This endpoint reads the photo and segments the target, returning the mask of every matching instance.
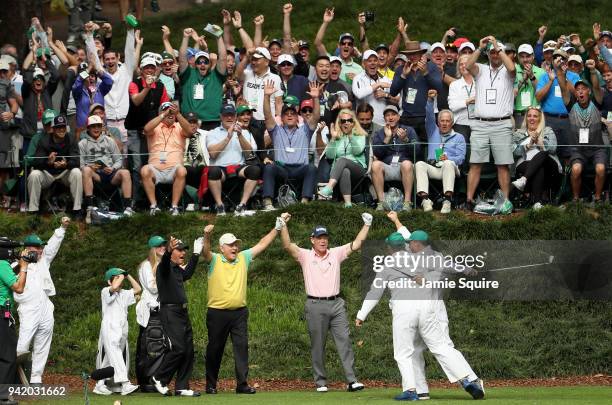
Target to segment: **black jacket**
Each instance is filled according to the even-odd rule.
[[[31,138],[37,132],[38,112],[38,97],[32,90],[32,86],[34,70],[34,66],[30,66],[23,74],[23,84],[21,89],[23,100],[23,104],[22,108],[23,114],[23,118],[20,133],[24,136]],[[51,60],[47,58],[46,66],[50,75],[40,97],[42,104],[42,111],[53,108],[52,100],[52,96],[56,91],[60,78],[58,71]]]
[[[36,157],[33,161],[31,166],[36,169],[48,171],[51,174],[58,174],[67,169],[79,168],[80,163],[78,143],[72,134],[66,133],[63,142],[59,143],[54,143],[52,135],[44,135],[40,140],[37,146],[35,155]],[[67,159],[67,167],[64,169],[57,169],[48,163],[48,156],[53,152],[57,152],[56,160]]]

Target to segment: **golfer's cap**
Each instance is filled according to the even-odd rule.
[[[603,32],[602,30],[598,39],[601,39],[603,37],[608,37],[612,39],[612,32],[608,30],[604,30]]]
[[[314,227],[311,234],[311,237],[318,237],[324,235],[329,235],[329,233],[326,227],[321,225],[318,225]]]
[[[342,64],[342,59],[337,56],[332,56],[329,58],[330,64],[336,62]]]
[[[87,127],[94,125],[103,125],[103,122],[101,118],[97,115],[92,115],[88,117],[87,122]]]
[[[590,85],[583,79],[578,79],[574,84],[574,88],[575,88],[579,85],[583,85],[590,89]]]
[[[55,110],[51,109],[48,109],[43,112],[42,119],[42,121],[43,125],[47,125],[52,123],[55,117],[56,117],[60,114]]]
[[[66,49],[73,54],[76,54],[78,52],[78,48],[76,46],[72,45],[68,45],[67,44]]]
[[[163,51],[161,54],[162,60],[174,60],[174,55],[166,51]]]
[[[431,46],[431,44],[427,42],[423,41],[419,43],[419,48],[421,52],[423,51],[427,52]]]
[[[310,46],[308,41],[303,40],[299,40],[301,41],[298,41],[298,48],[301,49],[305,48],[309,49]]]
[[[254,54],[253,53],[253,58],[260,59],[260,58],[264,58],[268,60],[271,60],[271,56],[270,53],[267,48],[261,47],[257,47]]]
[[[282,47],[282,43],[281,39],[276,38],[271,39],[268,46],[269,48],[272,44],[276,44]]]
[[[237,242],[239,243],[242,241],[233,234],[231,233],[224,233],[219,239],[219,244],[220,246],[233,244]]]
[[[505,46],[505,52],[515,52],[516,54],[516,48],[514,44],[512,43],[506,43]]]
[[[176,241],[178,242],[175,249],[178,250],[187,250],[190,248],[181,240]]]
[[[154,248],[162,246],[166,244],[167,244],[167,240],[161,236],[157,235],[153,235],[155,236],[150,237],[148,241],[148,244],[149,248]]]
[[[113,277],[121,275],[125,273],[125,271],[119,268],[109,268],[105,273],[105,281],[110,281]]]
[[[289,105],[294,107],[298,107],[300,103],[299,99],[296,96],[292,95],[287,95],[283,100],[283,104],[285,105]]]
[[[278,58],[277,64],[280,65],[285,62],[288,62],[295,66],[296,64],[295,60],[293,56],[288,54],[281,54]]]
[[[388,45],[384,43],[380,43],[375,48],[374,47],[375,51],[380,51],[378,50],[384,49],[388,51],[389,51],[389,49]]]
[[[254,111],[256,110],[249,107],[251,106],[244,104],[242,105],[241,105],[236,108],[236,112],[237,114],[241,114],[248,111]]]
[[[530,54],[530,55],[534,54],[534,50],[532,46],[529,44],[521,44],[518,49],[518,54],[525,53]]]
[[[0,59],[0,70],[9,70],[10,66],[7,60],[3,59]]]
[[[347,32],[340,35],[338,41],[339,42],[341,43],[343,39],[348,38],[354,43],[354,38],[352,34]]]
[[[414,230],[416,231],[412,232],[408,240],[411,241],[427,241],[429,240],[429,236],[426,231],[418,230]]]
[[[172,104],[174,103],[167,101],[163,103],[162,103],[159,108],[159,112],[165,111],[165,110],[170,108],[174,105]]]
[[[225,104],[223,105],[222,106],[220,112],[221,115],[234,115],[238,112],[233,104]]]
[[[440,49],[444,51],[445,51],[445,49],[444,45],[440,42],[436,42],[432,44],[431,44],[428,51],[431,53],[432,52],[436,49]]]
[[[398,232],[392,232],[385,240],[386,244],[391,245],[389,246],[400,247],[405,246],[406,241],[405,240],[402,234]]]
[[[193,123],[198,122],[199,120],[199,118],[197,114],[193,112],[189,112],[185,114],[184,117],[188,122]]]
[[[573,53],[575,52],[575,48],[573,46],[567,45],[565,47],[564,45],[561,49],[569,54],[569,53]]]
[[[155,58],[148,56],[150,57],[145,57],[141,59],[140,66],[142,68],[146,66],[157,66],[157,62]]]
[[[192,48],[187,48],[186,54],[188,59],[195,56],[198,52],[196,49]]]
[[[398,54],[395,58],[395,60],[393,61],[401,60],[407,63],[408,61],[408,59],[406,55],[402,54]]]
[[[29,234],[31,235],[26,236],[24,240],[23,241],[23,245],[27,247],[27,246],[34,247],[38,247],[46,245],[38,235],[34,234]]]
[[[554,52],[556,48],[556,42],[552,40],[545,42],[543,48],[543,52],[551,51]]]
[[[307,99],[304,99],[300,104],[300,110],[307,107],[314,108],[314,104],[313,99],[309,99],[311,98]]]
[[[57,115],[53,120],[52,128],[61,127],[66,127],[67,125],[67,121],[65,117],[61,115]]]
[[[458,49],[459,52],[467,48],[473,50],[471,51],[475,51],[475,45],[471,42],[467,41],[462,43],[461,44]]]
[[[105,106],[99,103],[93,103],[89,109],[89,113],[91,116],[96,109],[101,108],[104,112],[105,110]]]
[[[10,64],[17,64],[17,61],[15,57],[14,56],[7,54],[5,54],[0,57],[0,60],[5,60]]]
[[[281,115],[284,115],[288,110],[292,110],[297,113],[299,108],[298,109],[299,105],[291,104],[283,104],[281,111]]]
[[[573,61],[579,63],[579,64],[583,64],[583,61],[581,56],[579,55],[571,55],[568,59],[568,63]]]
[[[465,43],[470,42],[468,38],[464,37],[459,37],[461,38],[457,38],[453,43],[454,46],[458,49],[460,48],[463,43]]]
[[[196,62],[199,58],[203,57],[207,59],[208,60],[210,60],[210,56],[208,52],[202,51],[200,51],[195,54],[195,58]]]
[[[504,51],[506,50],[506,46],[500,41],[497,41],[497,43],[499,51]],[[487,53],[494,51],[493,45],[491,44],[490,48],[487,49]]]
[[[398,108],[394,105],[386,105],[383,111],[383,115],[387,113],[385,112],[392,111],[397,114],[399,114],[399,112]]]
[[[33,75],[33,79],[35,80],[38,78],[42,78],[40,79],[45,80],[45,74],[43,70],[37,67],[37,68],[34,69]]]
[[[378,59],[378,55],[375,50],[369,49],[363,53],[363,57],[362,59],[363,61],[367,61],[370,57],[374,57],[377,59]]]
[[[568,59],[568,53],[563,50],[559,49],[555,49],[553,53],[553,56],[561,56],[566,59]]]

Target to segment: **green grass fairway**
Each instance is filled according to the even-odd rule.
[[[154,394],[136,394],[126,397],[114,396],[110,397],[90,396],[91,405],[104,404],[112,404],[116,399],[120,399],[123,405],[139,405],[161,403],[200,404],[204,402],[216,404],[266,405],[305,404],[331,404],[338,405],[351,404],[393,403],[393,396],[398,394],[399,390],[389,389],[367,389],[360,393],[335,392],[331,391],[324,394],[313,392],[278,392],[258,393],[253,396],[238,396],[233,393],[223,393],[213,396],[205,396],[193,399],[183,398],[164,398]],[[609,404],[612,396],[612,387],[592,386],[582,387],[512,388],[492,388],[486,390],[486,403],[493,405],[521,404],[540,405]],[[446,404],[469,403],[473,400],[467,393],[459,389],[435,389],[431,392],[432,398],[427,404]],[[67,398],[51,400],[28,401],[29,403],[46,404],[61,403],[67,405],[84,403],[82,396],[71,395]]]

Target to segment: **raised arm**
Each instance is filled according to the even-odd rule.
[[[275,239],[279,231],[276,227],[267,233],[256,245],[251,248],[252,257],[254,258],[264,251]]]
[[[265,19],[263,15],[257,15],[259,16],[255,17],[253,21],[255,26],[253,42],[255,47],[263,46],[262,43],[263,34],[262,33],[263,24]]]
[[[479,68],[477,64],[478,59],[483,51],[487,48],[486,47],[490,40],[490,36],[488,36],[481,39],[479,43],[479,47],[471,54],[466,63],[466,68],[474,78],[479,74]]]
[[[562,95],[563,101],[565,105],[569,105],[571,98],[570,87],[567,80],[566,76],[566,72],[561,65],[561,61],[562,60],[558,59],[553,61],[553,65]]]
[[[276,122],[272,113],[270,105],[270,99],[276,91],[273,80],[268,80],[264,85],[264,95],[263,110],[266,129],[269,131],[271,131],[276,127]]]
[[[208,224],[204,229],[204,239],[203,244],[202,255],[204,259],[207,263],[211,261],[213,257],[211,249],[212,244],[211,241],[212,233],[214,229],[214,225],[212,224]]]
[[[359,39],[361,47],[361,51],[363,54],[366,50],[370,49],[368,41],[366,34],[366,23],[365,12],[360,12],[357,18],[359,26]]]
[[[217,71],[222,75],[225,76],[227,71],[226,67],[227,59],[227,52],[224,40],[222,36],[217,38],[218,60],[216,66]]]
[[[319,55],[327,55],[327,51],[325,46],[323,42],[326,30],[329,24],[334,18],[334,8],[326,8],[323,17],[323,21],[315,37],[314,44],[316,48]]]
[[[242,19],[241,15],[239,11],[235,11],[232,19],[232,23],[237,30],[240,36],[243,46],[247,49],[254,48],[255,46],[253,41],[246,30],[242,27]]]
[[[52,236],[43,250],[42,254],[48,264],[51,264],[58,252],[60,248],[65,235],[66,230],[70,224],[71,221],[69,217],[61,217],[61,226],[55,230]]]
[[[299,255],[300,249],[296,244],[291,242],[287,224],[291,217],[290,213],[283,213],[280,217],[282,224],[281,231],[280,229],[281,235],[281,239],[283,247],[295,260],[299,260]],[[276,221],[278,222],[279,217]]]
[[[189,40],[193,33],[193,28],[185,28],[183,32],[183,36],[181,44],[179,51],[179,73],[183,73],[187,68],[189,66],[186,54]]]
[[[140,295],[142,291],[142,288],[138,282],[129,274],[127,274],[126,277],[127,279],[130,283],[133,290],[134,295]]]
[[[234,45],[233,41],[233,37],[231,31],[231,26],[232,20],[231,15],[229,11],[224,8],[221,12],[223,20],[223,24],[224,30],[223,39],[227,48],[233,49]]]
[[[500,57],[509,74],[514,77],[516,74],[516,68],[514,63],[510,58],[505,52],[505,51],[499,48],[497,40],[493,37],[492,36],[493,45],[493,49],[500,52],[499,53]]]
[[[455,37],[455,27],[451,27],[445,32],[442,38],[441,43],[444,47],[445,49],[449,37]]]
[[[595,61],[590,59],[585,62],[585,66],[590,72],[590,77],[593,89],[593,94],[595,101],[600,105],[603,101],[603,94],[601,86],[597,72]]]
[[[283,53],[292,54],[292,49],[291,44],[292,40],[291,29],[291,13],[293,7],[291,3],[288,3],[283,6]]]
[[[313,103],[313,113],[310,119],[306,122],[311,130],[314,131],[317,127],[320,117],[320,102],[319,97],[323,89],[324,84],[319,84],[315,81],[313,82],[309,82],[309,91],[306,92],[312,97]]]
[[[353,242],[351,242],[349,254],[360,249],[363,243],[366,239],[372,223],[373,218],[371,214],[367,213],[362,213],[362,219],[364,224],[360,231],[355,238]]]

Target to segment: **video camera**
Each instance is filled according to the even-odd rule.
[[[25,245],[21,242],[14,241],[6,237],[0,237],[0,260],[6,260],[8,261],[19,260],[21,248]],[[29,263],[34,263],[38,261],[38,256],[37,252],[29,252],[24,256],[24,260]]]

